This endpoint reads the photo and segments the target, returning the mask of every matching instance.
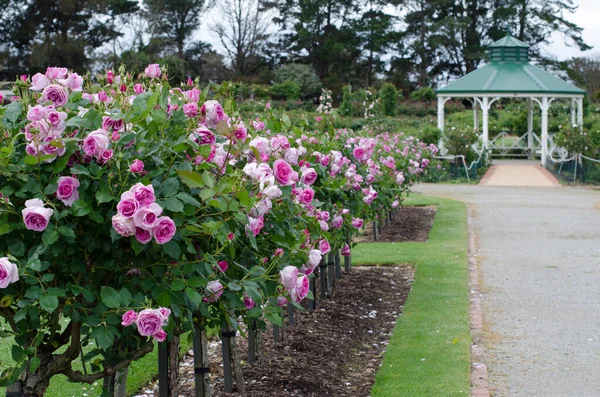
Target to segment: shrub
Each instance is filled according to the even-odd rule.
[[[339,111],[341,115],[346,116],[352,116],[354,112],[353,113],[352,94],[351,87],[347,85],[342,88],[342,103],[340,104]]]
[[[422,129],[420,137],[421,141],[428,144],[433,144],[438,145],[441,138],[442,134],[441,130],[435,126],[431,125],[427,125]]]
[[[398,101],[398,92],[395,86],[390,83],[385,83],[379,92],[379,97],[381,100],[383,109],[383,113],[387,116],[394,116],[395,114]]]
[[[300,89],[300,94],[304,97],[315,96],[320,93],[322,83],[311,66],[304,64],[292,64],[286,64],[274,71],[274,83],[283,83],[287,81],[291,81],[297,84]]]
[[[415,101],[432,102],[436,100],[436,96],[435,92],[432,88],[428,87],[424,87],[419,89],[412,92],[411,91],[410,98],[411,100]]]
[[[301,87],[295,82],[291,80],[287,80],[281,83],[277,83],[273,84],[270,91],[271,95],[274,99],[284,99],[282,100],[291,99],[299,99],[301,94]]]
[[[593,156],[597,150],[594,146],[591,134],[586,131],[582,131],[579,126],[569,126],[567,127],[562,127],[558,133],[554,135],[554,140],[557,146],[566,148],[570,154],[582,154],[590,156]]]
[[[479,134],[471,128],[464,128],[453,126],[449,126],[444,130],[443,139],[444,144],[450,154],[455,155],[462,155],[467,157],[472,150],[472,145],[477,142],[479,138]]]

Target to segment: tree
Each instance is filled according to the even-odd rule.
[[[205,0],[144,0],[144,5],[145,15],[149,23],[150,32],[158,39],[162,41],[166,52],[176,53],[179,57],[183,58],[185,45],[194,31],[196,30],[199,25],[200,16],[207,10],[208,6]],[[174,46],[175,51],[172,51]]]
[[[567,62],[568,71],[570,71],[569,76],[578,83],[583,85],[587,90],[590,98],[594,98],[600,90],[600,54],[596,53],[596,54],[585,57],[574,58]]]
[[[118,33],[112,36],[112,68],[115,69],[118,67],[118,62],[119,58],[117,54],[116,43],[118,37],[123,36],[123,32],[119,31],[117,27],[117,22],[121,22],[118,25],[122,25],[126,20],[125,16],[129,16],[139,10],[138,2],[133,0],[109,0],[107,10],[107,14],[109,18],[111,29]]]
[[[266,34],[268,25],[264,12],[260,8],[258,0],[223,0],[220,6],[220,14],[223,18],[213,26],[212,30],[219,39],[226,53],[230,63],[230,76],[237,80],[244,78],[257,71],[261,64],[260,54],[268,35]]]

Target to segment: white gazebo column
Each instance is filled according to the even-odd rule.
[[[574,98],[572,98],[571,101],[570,111],[571,119],[571,126],[574,126],[576,123],[576,101],[578,101]]]
[[[529,152],[528,155],[528,159],[534,159],[534,150],[533,127],[533,106],[532,99],[527,99],[528,111],[527,134],[527,139]]]
[[[444,105],[446,101],[445,97],[438,96],[438,129],[440,129],[443,133],[444,129]]]
[[[541,165],[545,168],[547,164],[548,148],[548,114],[549,104],[548,97],[542,97],[541,109],[542,115],[541,114],[542,122],[542,137],[541,141],[542,141]]]
[[[477,132],[479,131],[478,109],[478,102],[477,98],[473,98],[473,102],[474,120],[474,131]]]
[[[482,106],[482,127],[483,131],[482,138],[482,143],[484,150],[487,150],[488,146],[489,135],[488,118],[489,106],[489,98],[487,97],[483,97]]]
[[[577,122],[578,126],[582,131],[583,127],[583,97],[579,97],[581,98],[577,98]]]

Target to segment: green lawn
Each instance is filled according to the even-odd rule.
[[[452,200],[416,195],[412,195],[406,205],[438,205],[438,211],[427,243],[362,243],[353,249],[353,265],[383,265],[409,263],[415,266],[416,270],[412,290],[404,306],[403,313],[398,321],[371,392],[372,396],[409,396],[413,397],[444,396],[465,396],[470,394],[470,346],[467,242],[466,205]]]

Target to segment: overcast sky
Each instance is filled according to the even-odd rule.
[[[589,55],[595,53],[600,54],[600,0],[575,0],[574,3],[579,6],[575,13],[565,15],[567,19],[583,28],[583,37],[585,42],[594,48],[591,50],[584,52],[579,51],[576,47],[570,47],[565,45],[563,36],[557,33],[553,35],[553,44],[546,46],[545,50],[550,54],[556,57],[560,60],[570,59],[569,58]]]

